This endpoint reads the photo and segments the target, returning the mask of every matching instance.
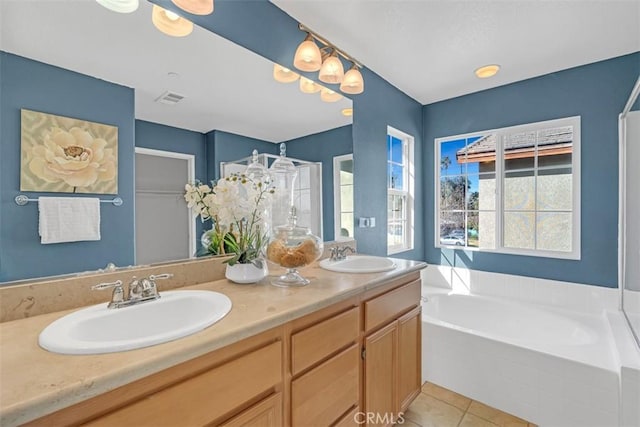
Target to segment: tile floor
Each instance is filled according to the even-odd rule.
[[[536,427],[535,425],[514,416],[493,408],[431,383],[424,383],[422,391],[404,414],[405,422],[401,426],[412,427],[524,427]]]

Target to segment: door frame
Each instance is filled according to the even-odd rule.
[[[178,159],[187,161],[187,173],[188,175],[186,183],[195,183],[195,155],[191,154],[153,149],[139,147],[135,147],[135,154],[140,154],[160,157]],[[196,230],[196,219],[191,208],[189,208],[189,221],[188,225],[189,249],[189,258],[193,258],[196,251],[196,244],[195,240]],[[135,195],[136,191],[135,186],[135,160],[134,163],[134,223],[135,221]],[[134,258],[137,248],[137,240],[134,232]]]
[[[348,241],[353,240],[356,236],[351,236],[347,238],[340,235],[341,227],[341,213],[342,209],[341,202],[341,193],[340,170],[340,165],[342,161],[351,160],[353,161],[353,153],[342,155],[333,157],[333,183],[334,205],[334,241]],[[355,216],[354,221],[355,223]]]

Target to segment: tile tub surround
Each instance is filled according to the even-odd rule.
[[[137,267],[127,268],[114,272],[92,273],[81,273],[75,276],[55,277],[31,280],[22,284],[0,286],[0,323],[104,302],[109,300],[111,294],[110,290],[100,291],[92,291],[91,286],[98,283],[121,280],[127,285],[132,277],[146,277],[151,274],[171,273],[175,276],[168,280],[159,280],[157,283],[159,291],[163,291],[223,279],[227,265],[223,263],[226,257],[208,257]],[[329,257],[329,249],[334,246],[349,246],[356,249],[356,242],[353,240],[344,242],[325,242],[322,259]],[[268,264],[271,271],[280,271],[273,263]]]
[[[301,288],[281,288],[264,284],[248,285],[237,285],[223,279],[185,287],[189,289],[212,290],[225,294],[232,300],[233,308],[225,318],[211,327],[185,338],[155,346],[124,352],[101,355],[73,356],[50,353],[38,347],[38,335],[49,323],[74,310],[50,313],[0,324],[0,346],[2,350],[0,361],[0,425],[11,426],[20,424],[94,396],[267,330],[330,305],[361,294],[399,276],[421,270],[426,263],[396,259],[397,269],[383,273],[359,274],[343,274],[330,272],[313,266],[304,269],[303,274],[312,280],[311,285]]]
[[[606,311],[618,311],[620,304],[620,293],[618,289],[529,277],[473,270],[464,268],[435,265],[430,265],[422,274],[423,285],[447,289],[457,293],[483,295],[496,297],[523,302],[529,304],[550,306],[572,311],[595,314],[600,314]]]

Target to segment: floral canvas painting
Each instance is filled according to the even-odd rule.
[[[118,192],[117,168],[118,127],[61,116],[22,109],[21,114],[21,164],[20,191],[114,194]]]

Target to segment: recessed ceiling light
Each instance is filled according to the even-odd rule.
[[[349,117],[353,115],[353,108],[345,108],[341,110],[342,115]]]
[[[500,71],[500,66],[496,64],[493,64],[489,65],[483,66],[475,70],[475,73],[478,78],[488,78],[493,76],[498,73],[499,69]]]

